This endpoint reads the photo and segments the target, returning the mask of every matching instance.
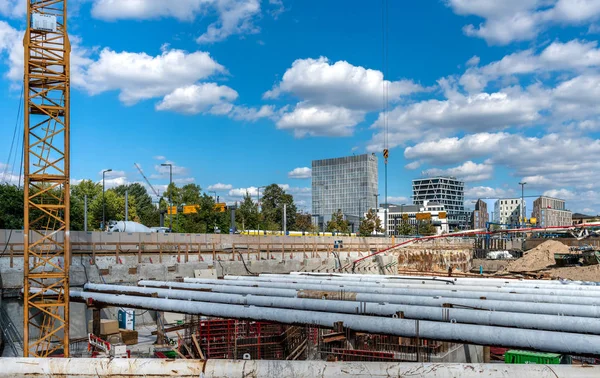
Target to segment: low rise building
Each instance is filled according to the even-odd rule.
[[[564,200],[545,196],[541,196],[533,202],[532,218],[536,218],[536,224],[541,227],[566,226],[573,225],[572,212],[566,209]]]
[[[486,225],[489,220],[489,214],[487,208],[487,203],[480,199],[475,203],[475,210],[471,214],[471,228],[476,229],[486,228]]]
[[[520,223],[521,213],[521,206],[522,202],[521,198],[507,198],[505,199],[500,199],[495,202],[494,209],[494,222],[504,224],[513,225],[517,225]]]
[[[600,217],[596,216],[588,215],[580,213],[576,213],[572,214],[572,224],[575,225],[583,224],[600,221]]]
[[[404,224],[410,224],[417,232],[417,227],[423,222],[429,222],[436,227],[436,234],[440,234],[449,232],[449,227],[447,214],[444,206],[436,202],[432,202],[425,200],[422,205],[396,205],[390,204],[388,208],[387,221],[387,225],[388,235],[401,236],[400,227]],[[385,220],[385,204],[378,209],[378,216],[382,222],[382,225],[386,224]]]

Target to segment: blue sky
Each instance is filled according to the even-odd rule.
[[[237,201],[246,190],[276,182],[293,194],[302,209],[310,209],[310,160],[375,151],[380,157],[380,191],[383,195],[383,86],[388,85],[389,202],[408,203],[412,179],[424,175],[451,174],[467,181],[467,202],[480,197],[520,196],[519,181],[527,180],[526,194],[545,194],[565,198],[569,209],[595,214],[600,212],[596,173],[600,167],[600,106],[599,0],[455,0],[389,1],[388,70],[383,76],[382,5],[378,1],[256,0],[70,0],[69,30],[72,43],[72,178],[101,180],[101,169],[112,168],[108,186],[143,180],[133,165],[139,163],[159,191],[168,184],[168,171],[159,164],[171,161],[177,183],[197,182],[204,190],[215,189],[226,201]],[[25,23],[25,0],[0,0],[0,108],[3,112],[0,130],[0,179],[13,182],[18,171],[10,147],[20,99],[22,72],[22,35]]]

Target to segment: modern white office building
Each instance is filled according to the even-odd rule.
[[[521,205],[522,201],[521,198],[506,198],[502,199],[499,199],[495,202],[494,207],[494,212],[493,216],[494,222],[503,224],[512,225],[518,225],[521,215]],[[527,211],[524,208],[523,212]]]
[[[313,223],[318,225],[320,229],[330,220],[333,213],[340,209],[356,233],[358,229],[358,219],[371,208],[377,208],[378,180],[378,160],[374,153],[359,155],[312,161],[312,205]]]
[[[413,195],[413,204],[421,206],[427,201],[437,203],[443,206],[448,216],[448,223],[451,228],[468,228],[468,219],[470,215],[465,212],[464,203],[464,182],[453,177],[447,177],[440,176],[435,177],[416,179],[412,181]]]

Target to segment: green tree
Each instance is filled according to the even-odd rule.
[[[330,221],[328,222],[326,227],[328,232],[332,232],[349,233],[349,223],[345,219],[341,209],[338,209],[337,212],[333,213]]]
[[[438,232],[436,228],[431,222],[427,221],[420,221],[419,224],[418,231],[420,235],[426,235],[424,236],[434,235]]]
[[[152,203],[152,199],[144,186],[139,183],[134,183],[127,185],[120,185],[114,189],[117,194],[124,197],[126,192],[128,192],[129,201],[134,199],[136,207],[136,212],[139,218],[139,222],[149,227],[159,226],[159,209]]]
[[[88,201],[88,230],[92,230],[99,225],[95,223],[90,211],[91,205],[94,200],[101,195],[102,191],[101,185],[90,180],[82,180],[79,184],[71,186],[71,203],[70,212],[71,230],[80,231],[85,230],[84,222],[85,218],[84,211],[85,213],[85,198],[87,195]]]
[[[374,209],[369,209],[365,218],[361,222],[359,226],[359,234],[362,236],[370,236],[375,232],[379,233],[383,232],[381,225],[381,221]]]
[[[308,232],[314,232],[316,229],[312,222],[312,218],[311,214],[300,212],[296,214],[296,219],[295,230],[299,231]]]
[[[23,229],[24,205],[24,196],[23,189],[21,189],[16,186],[8,184],[0,184],[0,229]]]
[[[287,215],[286,225],[288,230],[293,229],[296,221],[296,217],[297,209],[292,195],[288,194],[277,184],[271,184],[265,188],[262,198],[262,214],[264,229],[273,230],[281,230],[283,223],[283,211],[284,203],[286,206],[286,217]]]
[[[200,186],[196,184],[191,183],[183,186],[179,191],[179,204],[194,205],[200,203],[202,195]],[[214,205],[214,199],[213,202]]]
[[[397,228],[398,234],[401,235],[413,235],[415,234],[415,230],[414,227],[407,222],[403,221]]]
[[[254,203],[249,193],[246,193],[242,202],[236,212],[236,221],[241,225],[241,229],[244,230],[248,229],[253,230],[257,230],[258,220],[258,209],[257,204]]]
[[[125,219],[125,201],[124,196],[119,196],[114,190],[110,189],[105,192],[105,216],[107,224],[110,220],[121,221]],[[97,195],[89,206],[89,211],[91,215],[92,224],[95,228],[100,229],[103,213],[103,195]],[[131,198],[129,201],[128,208],[130,220],[137,219],[137,215],[135,202],[135,198]]]

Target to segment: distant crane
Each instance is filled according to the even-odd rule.
[[[150,182],[149,180],[143,172],[142,168],[136,163],[134,163],[135,166],[138,170],[146,182],[159,200],[159,202],[161,197],[159,193],[153,186]]]
[[[134,163],[135,166],[138,170],[150,188],[154,193],[158,199],[158,203],[160,207],[160,201],[162,198],[159,193],[150,182],[146,175],[144,173],[141,167],[136,163]],[[165,210],[160,210],[160,227],[164,227],[164,216],[167,211]]]

